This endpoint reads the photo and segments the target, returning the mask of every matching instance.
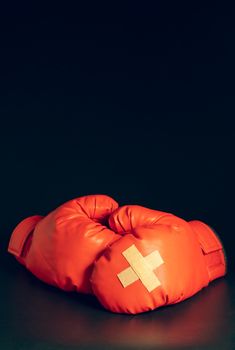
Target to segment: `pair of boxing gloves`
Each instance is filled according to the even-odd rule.
[[[221,241],[211,227],[198,220],[188,222],[172,214],[147,208],[137,205],[127,205],[120,207],[116,201],[107,195],[88,195],[68,201],[44,217],[38,215],[29,217],[20,222],[13,231],[9,243],[8,250],[22,264],[38,278],[46,283],[67,291],[75,291],[88,294],[94,294],[105,308],[113,312],[135,314],[155,309],[162,306],[177,303],[192,296],[215,279],[225,275],[226,271],[225,255]]]

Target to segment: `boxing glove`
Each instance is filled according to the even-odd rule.
[[[112,312],[135,314],[155,309],[164,305],[175,304],[192,296],[206,286],[213,280],[224,275],[226,271],[225,257],[221,241],[210,227],[201,221],[192,221],[188,222],[172,214],[154,210],[135,205],[127,205],[117,208],[109,217],[109,227],[122,237],[110,245],[96,261],[91,276],[91,284],[94,293],[104,307]]]
[[[92,291],[89,280],[94,262],[107,246],[119,238],[119,235],[107,228],[107,221],[108,217],[118,206],[117,202],[111,198],[105,195],[88,195],[68,201],[44,217],[40,216],[33,216],[25,219],[17,225],[11,236],[8,248],[8,251],[14,255],[16,259],[41,280],[49,284],[60,288],[67,291],[76,291],[90,294]]]

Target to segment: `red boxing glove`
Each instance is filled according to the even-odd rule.
[[[209,284],[213,280],[224,275],[226,271],[225,257],[221,242],[212,229],[207,225],[199,221],[188,222],[171,214],[134,205],[127,205],[116,210],[109,216],[109,224],[111,229],[122,236],[105,250],[95,263],[91,277],[92,288],[94,293],[105,308],[114,312],[135,314],[155,309],[162,306],[177,303],[193,295]]]
[[[37,277],[48,284],[56,286],[67,291],[76,291],[84,293],[93,293],[89,281],[95,259],[101,254],[108,245],[121,238],[105,226],[109,216],[118,206],[117,202],[105,195],[89,195],[83,197],[77,198],[67,202],[59,207],[43,218],[42,216],[33,216],[26,219],[19,223],[13,232],[9,243],[8,250],[21,263]]]

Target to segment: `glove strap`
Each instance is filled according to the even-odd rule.
[[[23,257],[25,256],[24,252],[27,244],[26,244],[34,229],[36,225],[42,218],[42,216],[36,215],[27,218],[20,222],[16,227],[12,233],[9,243],[8,248],[8,252],[12,254],[16,257],[18,261],[24,265],[25,265]]]
[[[196,234],[203,253],[208,273],[210,282],[215,279],[224,276],[226,273],[226,261],[224,249],[221,241],[215,232],[211,227],[200,221],[195,220],[188,222],[193,229]]]

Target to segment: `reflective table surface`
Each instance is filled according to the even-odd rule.
[[[235,289],[234,276],[230,273],[224,278],[219,279],[193,297],[178,304],[160,308],[154,311],[136,315],[113,314],[103,309],[94,297],[60,291],[39,281],[19,264],[11,255],[3,253],[1,260],[1,349],[135,349],[235,349]]]

